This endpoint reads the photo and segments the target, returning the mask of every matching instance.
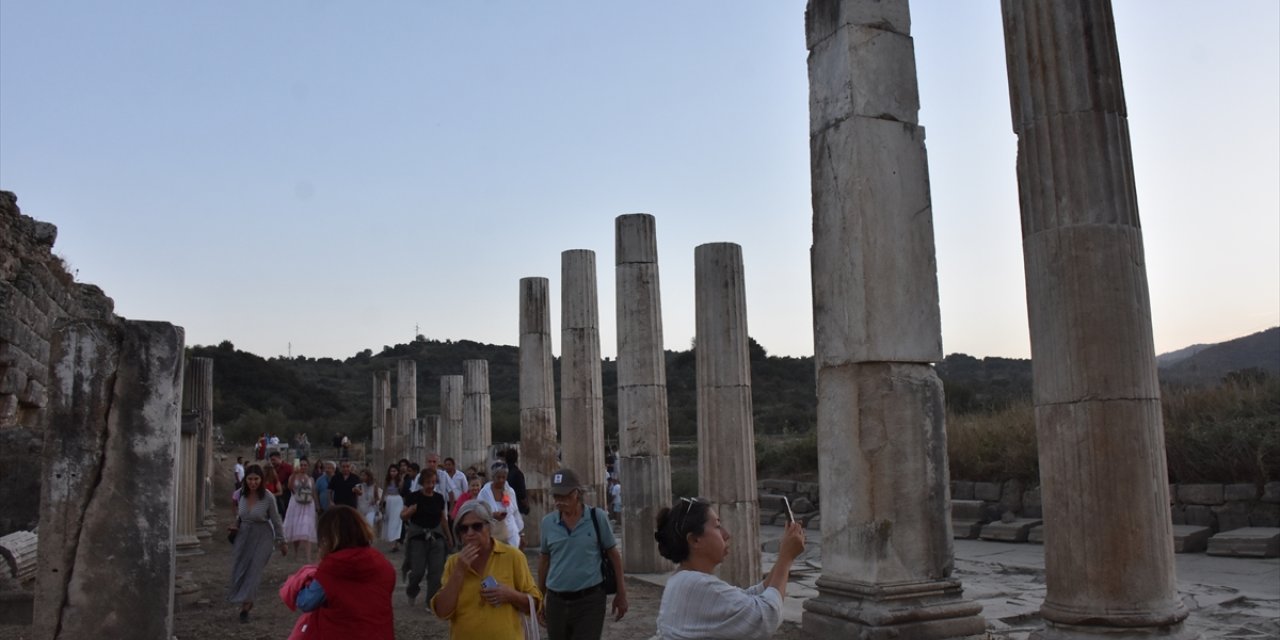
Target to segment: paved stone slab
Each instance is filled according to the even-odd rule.
[[[1173,525],[1174,553],[1194,553],[1203,551],[1207,548],[1209,539],[1213,531],[1207,527],[1191,525]]]
[[[1015,519],[1007,522],[993,522],[983,526],[980,535],[980,539],[1010,542],[1026,542],[1031,528],[1036,525],[1042,524],[1042,520],[1026,519]]]
[[[984,503],[980,500],[952,500],[950,509],[952,520],[983,520]]]
[[[1043,525],[1034,525],[1028,532],[1027,542],[1037,544],[1044,544],[1044,532]]]
[[[963,519],[958,519],[952,518],[953,538],[960,539],[977,539],[982,529],[983,520]]]
[[[1209,539],[1207,551],[1209,555],[1226,556],[1242,556],[1267,558],[1280,557],[1280,528],[1260,527],[1248,527],[1220,533]]]

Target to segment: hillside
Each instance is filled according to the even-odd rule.
[[[1274,327],[1267,330],[1221,343],[1207,346],[1186,357],[1160,369],[1160,377],[1163,382],[1184,385],[1198,385],[1218,382],[1230,373],[1254,369],[1273,374],[1280,373],[1280,327]]]

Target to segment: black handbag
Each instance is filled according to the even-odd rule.
[[[600,530],[595,513],[599,510],[590,506],[590,515],[596,535],[598,547],[600,554],[600,571],[603,578],[601,586],[606,595],[612,595],[617,593],[617,578],[613,564],[605,551],[600,534]]]

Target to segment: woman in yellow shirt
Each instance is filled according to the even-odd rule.
[[[523,637],[522,615],[535,614],[543,599],[532,577],[526,557],[520,550],[493,538],[490,531],[495,521],[489,506],[482,501],[472,500],[462,506],[455,520],[455,531],[464,548],[446,560],[441,588],[429,603],[437,616],[450,622],[450,637],[454,640],[486,639],[499,640],[519,640]],[[483,584],[491,576],[496,583],[487,588]],[[528,595],[533,598],[533,608],[531,612]]]

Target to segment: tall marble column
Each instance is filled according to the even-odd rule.
[[[1151,313],[1120,64],[1110,1],[1088,0],[1067,3],[1029,0],[1002,3],[1013,122],[1018,138],[1017,162],[1045,528],[1046,600],[1040,612],[1047,626],[1042,638],[1194,638],[1181,624],[1188,613],[1177,594],[1160,398],[1151,323]]]
[[[963,599],[961,582],[954,578],[942,385],[931,364],[942,358],[934,244],[924,131],[916,122],[919,105],[908,5],[905,0],[811,0],[806,11],[809,78],[813,227],[812,266],[820,480],[823,572],[817,583],[819,595],[804,603],[803,627],[813,637],[948,638],[984,632],[980,606]]]
[[[757,583],[762,575],[759,536],[759,510],[756,477],[750,367],[742,247],[731,242],[698,245],[695,250],[695,283],[697,406],[699,493],[711,501],[725,527],[736,538],[719,570],[720,577],[731,584],[746,587]]]
[[[519,332],[519,386],[521,451],[520,466],[525,475],[530,514],[525,519],[527,538],[531,542],[539,539],[541,518],[555,508],[550,493],[550,477],[558,467],[556,413],[550,315],[549,282],[547,278],[530,277],[519,280]]]
[[[618,473],[622,489],[624,541],[638,541],[623,546],[624,565],[629,572],[652,573],[669,571],[672,564],[660,556],[651,540],[658,510],[672,502],[668,411],[655,218],[647,213],[617,216],[615,229],[618,417],[620,445]]]
[[[384,473],[389,461],[399,459],[395,457],[389,457],[386,448],[388,424],[387,419],[387,409],[391,407],[390,380],[390,370],[380,370],[372,373],[372,434],[375,466],[379,471]]]
[[[185,363],[181,401],[179,460],[173,476],[177,481],[177,513],[175,535],[175,551],[178,556],[197,555],[203,553],[196,530],[202,523],[204,511],[202,499],[203,469],[200,414],[196,407],[200,393],[196,389],[200,382],[195,379],[196,365],[190,359]]]
[[[442,458],[447,457],[453,458],[461,470],[471,463],[464,463],[463,434],[463,401],[464,377],[460,375],[447,375],[440,378],[440,408],[442,435],[442,444],[441,449]]]
[[[191,397],[189,404],[184,400],[184,411],[194,412],[197,439],[196,468],[197,538],[208,541],[217,525],[217,519],[213,502],[214,446],[213,435],[213,358],[190,358],[184,378],[184,398]],[[191,381],[189,388],[186,383],[187,378]]]
[[[406,456],[408,440],[411,426],[417,418],[417,362],[411,359],[403,359],[398,362],[397,373],[397,404],[398,416],[397,423],[389,429],[389,436],[387,444],[388,455],[398,459]],[[422,463],[420,459],[416,462]]]
[[[84,320],[57,326],[51,341],[49,415],[44,439],[37,576],[35,581],[32,637],[46,640],[69,638],[170,638],[173,630],[177,482],[156,482],[173,476],[178,460],[184,336],[182,328],[159,322]]]
[[[425,461],[428,455],[432,453],[438,454],[440,450],[441,436],[441,427],[442,423],[441,416],[437,414],[430,414],[418,419],[422,426],[420,440],[416,443],[419,448],[419,454],[417,459]]]
[[[569,250],[562,252],[561,395],[562,460],[565,466],[577,472],[584,486],[583,497],[588,504],[606,506],[607,495],[604,454],[603,400],[595,258],[594,250]]]
[[[480,469],[487,471],[488,461],[488,450],[492,439],[491,418],[491,403],[489,390],[488,361],[480,359],[463,360],[464,369],[463,400],[463,456],[465,460],[458,464],[463,467],[474,464]]]

